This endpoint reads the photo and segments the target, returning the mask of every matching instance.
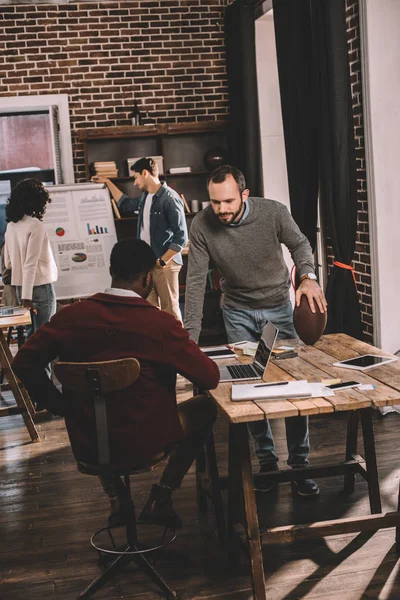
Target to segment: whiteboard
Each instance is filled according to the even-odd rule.
[[[87,183],[83,184],[47,186],[52,201],[47,206],[43,221],[47,231],[58,270],[58,280],[54,283],[57,300],[86,297],[99,292],[110,286],[111,280],[109,269],[110,253],[117,240],[114,219],[108,189],[102,184]]]

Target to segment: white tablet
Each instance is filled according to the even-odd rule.
[[[334,363],[333,366],[346,368],[360,370],[366,370],[385,364],[396,361],[398,359],[395,357],[391,357],[368,354],[350,359]]]

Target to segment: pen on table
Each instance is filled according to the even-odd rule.
[[[260,384],[255,384],[254,387],[259,387],[276,386],[285,385],[289,383],[288,381],[284,381],[280,382],[276,382]]]

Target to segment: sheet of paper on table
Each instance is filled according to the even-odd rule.
[[[257,349],[258,343],[259,342],[243,341],[239,341],[237,342],[228,344],[231,348],[235,348],[243,350],[247,348]]]
[[[324,386],[320,383],[310,383],[306,380],[291,381],[284,385],[270,386],[268,385],[264,386],[260,383],[252,384],[232,384],[232,401],[245,400],[253,400],[262,401],[266,400],[289,399],[333,396],[334,392]]]

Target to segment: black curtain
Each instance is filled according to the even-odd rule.
[[[273,0],[276,42],[291,206],[293,216],[314,247],[316,233],[317,181],[324,212],[324,218],[335,256],[335,264],[330,273],[326,292],[328,304],[328,316],[327,333],[344,332],[358,338],[362,337],[361,317],[358,296],[351,264],[355,248],[357,221],[356,173],[355,150],[345,12],[345,0]]]
[[[315,74],[311,16],[309,8],[309,0],[274,0],[273,9],[280,90],[289,190],[292,215],[303,233],[307,236],[314,252],[316,245],[318,190],[318,121],[316,117],[318,112],[317,84]]]
[[[319,150],[320,194],[324,208],[325,219],[334,252],[335,264],[330,273],[326,292],[328,304],[327,333],[344,332],[356,338],[362,338],[361,316],[358,296],[354,276],[351,266],[355,248],[357,224],[357,190],[355,149],[347,38],[346,33],[345,0],[310,0],[320,103],[319,118]]]
[[[236,0],[225,9],[225,37],[228,85],[230,108],[229,141],[231,158],[231,162],[243,172],[252,196],[261,196],[262,192],[261,146],[260,133],[255,47],[255,31],[254,8],[251,4],[247,5],[240,0]]]

